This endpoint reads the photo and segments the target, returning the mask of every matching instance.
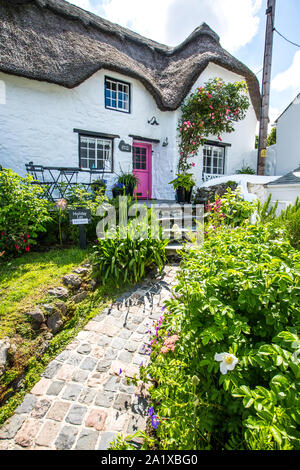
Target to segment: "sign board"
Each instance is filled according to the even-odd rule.
[[[267,152],[267,150],[265,149],[261,149],[260,154],[261,158],[266,158]]]
[[[91,213],[90,209],[80,208],[76,209],[74,209],[69,211],[69,215],[70,221],[73,225],[84,225],[90,223],[91,219]]]
[[[127,152],[131,152],[132,148],[130,144],[125,143],[124,140],[121,140],[118,147],[120,151]]]
[[[75,209],[69,210],[69,216],[71,224],[76,225],[78,225],[79,233],[79,240],[81,249],[85,249],[87,245],[86,242],[86,234],[84,226],[85,225],[91,222],[91,213],[90,209],[82,208],[79,208]]]

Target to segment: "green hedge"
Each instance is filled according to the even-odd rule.
[[[43,191],[38,185],[32,184],[33,178],[29,176],[23,178],[9,169],[2,169],[0,172],[0,251],[4,256],[14,254],[18,254],[29,251],[31,246],[36,244],[36,239],[40,233],[45,231],[45,225],[50,219],[48,212],[48,202],[41,198]]]

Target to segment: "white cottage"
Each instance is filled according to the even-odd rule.
[[[0,92],[0,164],[21,174],[25,174],[25,164],[29,162],[49,168],[70,168],[66,176],[81,181],[101,176],[112,186],[117,174],[134,170],[142,182],[138,191],[140,197],[150,196],[158,199],[175,198],[172,186],[168,184],[175,176],[178,159],[177,128],[181,103],[188,94],[211,78],[220,77],[227,82],[246,79],[248,86],[251,105],[245,119],[237,124],[235,133],[222,135],[222,144],[212,137],[205,147],[200,149],[194,170],[198,186],[205,179],[224,174],[232,174],[244,164],[256,167],[255,134],[260,104],[259,86],[256,76],[244,65],[221,47],[218,35],[203,23],[179,46],[172,48],[155,42],[61,0],[0,0]]]

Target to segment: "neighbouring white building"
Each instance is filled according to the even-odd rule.
[[[298,169],[297,166],[294,170],[272,181],[267,184],[267,195],[271,194],[271,200],[274,204],[278,200],[278,207],[277,212],[280,213],[281,211],[286,209],[288,205],[293,205],[298,197],[300,200],[300,165]]]
[[[268,147],[267,154],[267,172],[271,175],[285,175],[300,165],[300,146],[298,136],[300,125],[300,92],[296,97],[279,116],[275,122],[276,126],[276,144]]]
[[[300,125],[300,92],[296,97],[287,107],[276,120],[276,144],[268,147],[267,152],[266,173],[269,175],[281,176],[267,185],[267,195],[271,194],[272,203],[278,202],[278,212],[285,209],[288,205],[292,204],[296,201],[297,197],[300,198],[300,185],[299,170],[295,171],[300,165],[300,146],[298,136]]]
[[[236,124],[236,132],[222,135],[222,143],[212,137],[194,160],[197,185],[206,179],[218,175],[232,174],[246,164],[256,169],[255,134],[260,104],[259,86],[256,76],[244,65],[221,47],[218,35],[203,23],[179,46],[172,48],[155,42],[61,0],[0,0],[0,37],[2,45],[0,55],[0,164],[25,175],[25,165],[30,162],[50,169],[55,174],[55,168],[65,168],[67,177],[86,182],[91,176],[104,178],[110,188],[119,173],[135,171],[140,177],[139,197],[174,198],[173,187],[168,184],[175,176],[178,159],[178,136],[177,129],[181,103],[187,95],[211,78],[220,77],[227,82],[245,79],[249,89],[250,107],[244,120]]]

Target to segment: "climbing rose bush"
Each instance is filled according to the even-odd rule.
[[[180,151],[179,170],[184,172],[192,167],[194,162],[188,163],[188,158],[196,155],[200,146],[205,144],[208,137],[212,135],[217,137],[221,142],[221,133],[230,133],[234,131],[234,123],[244,119],[250,104],[247,92],[247,86],[245,81],[230,83],[226,83],[219,78],[209,80],[203,87],[200,87],[186,99],[181,108],[182,113],[178,128],[180,141],[179,146]]]

